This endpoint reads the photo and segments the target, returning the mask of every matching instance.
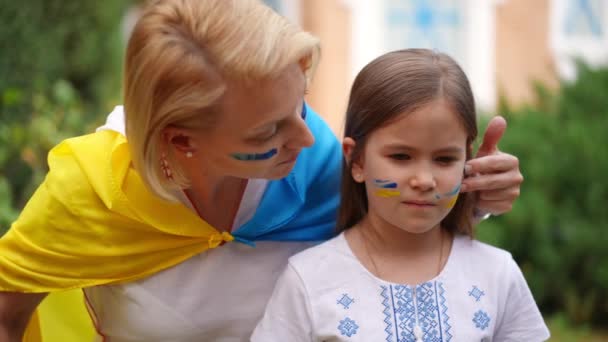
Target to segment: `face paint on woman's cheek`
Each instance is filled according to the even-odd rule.
[[[439,200],[449,198],[449,201],[445,203],[445,206],[449,209],[451,209],[456,203],[461,187],[461,183],[460,183],[456,186],[450,191],[441,195],[440,194],[436,194],[435,196],[437,200]]]
[[[255,154],[248,153],[235,153],[231,155],[231,157],[237,160],[242,161],[258,161],[267,160],[273,157],[277,154],[278,150],[275,148],[272,149],[264,153],[253,153]]]
[[[387,198],[400,196],[400,191],[396,190],[397,186],[397,183],[389,181],[390,180],[382,180],[376,179],[375,181],[374,179],[374,184],[377,189],[375,192],[376,196]]]

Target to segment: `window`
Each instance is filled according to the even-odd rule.
[[[353,19],[352,59],[354,75],[366,64],[378,55],[392,50],[408,48],[433,48],[449,54],[462,66],[470,80],[478,105],[484,109],[493,110],[496,103],[495,58],[495,7],[503,0],[381,0],[377,1],[351,0]]]
[[[551,4],[551,46],[555,56],[560,76],[569,79],[575,78],[575,70],[574,59],[579,58],[593,66],[608,63],[608,27],[608,2],[604,0],[553,0]]]

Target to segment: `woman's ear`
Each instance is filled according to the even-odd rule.
[[[361,157],[353,159],[353,155],[356,143],[353,139],[349,137],[345,137],[342,144],[343,152],[346,162],[347,166],[350,167],[351,175],[356,182],[360,183],[364,182],[364,177]]]
[[[174,149],[182,153],[190,155],[194,154],[198,149],[197,144],[190,131],[180,128],[170,126],[163,128],[162,137],[163,141],[170,149]]]

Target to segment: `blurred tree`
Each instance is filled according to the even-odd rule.
[[[563,83],[555,95],[539,86],[539,105],[514,110],[503,104],[501,111],[507,118],[509,127],[500,147],[518,157],[525,180],[512,212],[483,222],[478,229],[480,239],[496,244],[510,251],[523,269],[537,301],[545,314],[563,311],[572,322],[579,324],[585,322],[599,325],[608,321],[608,219],[608,179],[608,74],[608,68],[594,70],[579,62],[577,80],[573,83]]]
[[[90,1],[32,0],[16,1],[0,0],[0,50],[4,52],[0,56],[0,235],[7,228],[46,173],[46,154],[50,148],[65,138],[90,131],[110,107],[109,100],[116,101],[120,91],[122,44],[121,29],[122,17],[131,2],[122,0]]]

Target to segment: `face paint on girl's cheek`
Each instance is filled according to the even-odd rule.
[[[397,183],[389,181],[390,180],[380,180],[376,179],[375,181],[374,179],[374,185],[378,188],[375,193],[377,196],[386,198],[400,196],[400,191],[396,190],[397,186]]]
[[[231,155],[234,159],[242,161],[257,161],[266,160],[271,158],[277,154],[278,150],[275,148],[272,149],[264,153],[255,154],[243,153],[235,153]]]
[[[455,204],[458,198],[459,192],[461,188],[461,183],[459,183],[454,189],[448,192],[441,195],[437,194],[435,196],[437,200],[445,199],[446,198],[450,198],[450,200],[445,204],[447,208],[451,209]]]

